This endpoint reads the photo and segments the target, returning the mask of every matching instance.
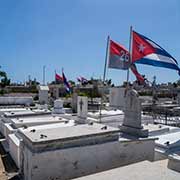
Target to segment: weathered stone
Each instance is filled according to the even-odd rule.
[[[48,86],[39,86],[38,91],[39,89],[39,100],[40,104],[48,104],[48,99],[49,95],[48,94],[49,90]]]
[[[141,124],[141,101],[139,98],[137,91],[133,90],[135,89],[131,89],[127,91],[125,99],[125,100],[124,119],[123,124],[121,127],[121,131],[125,133],[134,135],[135,136],[146,137],[148,136],[148,132],[147,130],[143,130],[143,128]]]
[[[60,99],[54,101],[54,106],[53,113],[58,114],[66,113],[65,112],[65,110],[63,108],[63,101]]]
[[[77,110],[78,108],[77,116],[78,114],[78,119],[79,123],[86,123],[88,110],[88,98],[87,97],[79,96],[78,95],[77,108],[78,106]]]

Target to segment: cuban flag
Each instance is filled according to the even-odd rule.
[[[146,37],[134,31],[132,33],[133,37],[132,48],[132,63],[146,64],[149,65],[167,68],[177,70],[179,73],[180,75],[180,69],[176,60],[166,51],[160,46],[153,41]]]
[[[64,72],[62,72],[63,82],[67,92],[70,93],[71,92],[70,87],[70,85],[67,80],[65,76]]]

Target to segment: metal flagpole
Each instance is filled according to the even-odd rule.
[[[106,51],[105,62],[104,69],[103,80],[103,84],[105,81],[106,71],[107,67],[107,63],[109,50],[109,43],[110,37],[108,34],[107,41]]]
[[[101,121],[101,114],[102,116],[101,112],[103,103],[104,90],[104,87],[106,75],[107,63],[109,56],[109,45],[110,37],[108,34],[107,41],[106,51],[105,60],[104,68],[103,79],[103,86],[101,98],[100,113],[100,123]]]
[[[56,68],[54,72],[55,72],[55,78],[54,76],[55,80],[55,85],[56,83]]]
[[[46,66],[44,64],[43,69],[43,85],[45,85],[45,70]]]
[[[130,32],[129,45],[129,61],[131,67],[132,57],[132,26],[130,26]],[[129,70],[130,66],[127,71],[127,80],[126,91],[128,89],[129,85],[129,72],[130,74]]]

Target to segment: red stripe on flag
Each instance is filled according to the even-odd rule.
[[[63,81],[63,77],[56,73],[55,75],[55,79],[59,81]]]

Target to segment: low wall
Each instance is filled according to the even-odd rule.
[[[33,98],[31,97],[0,97],[0,105],[29,105],[33,104]]]
[[[171,155],[167,158],[169,158],[168,163],[168,168],[178,172],[180,172],[180,156],[178,155],[173,154],[175,155]]]
[[[15,134],[9,134],[8,138],[9,146],[9,152],[17,167],[19,168],[20,166],[20,139],[15,136]]]

